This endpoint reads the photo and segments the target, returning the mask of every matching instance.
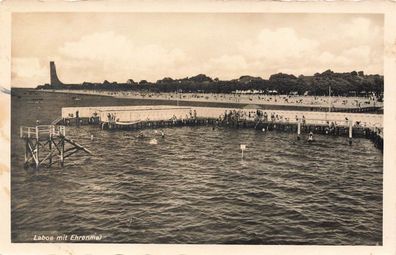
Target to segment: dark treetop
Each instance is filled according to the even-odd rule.
[[[192,77],[188,77],[180,79],[164,78],[154,83],[143,80],[136,82],[130,79],[125,83],[110,82],[106,80],[102,83],[85,82],[81,84],[58,84],[56,87],[50,84],[41,85],[36,88],[41,89],[70,89],[128,91],[165,92],[173,92],[228,93],[239,91],[255,91],[256,93],[271,94],[271,93],[304,95],[302,94],[319,95],[328,95],[330,85],[332,95],[347,96],[366,96],[373,93],[380,97],[383,93],[384,89],[384,78],[380,75],[365,75],[362,71],[358,72],[336,73],[330,70],[321,73],[317,73],[312,76],[307,76],[301,75],[297,77],[293,75],[281,73],[271,75],[268,80],[246,75],[234,80],[220,80],[217,78],[212,79],[204,74],[200,74]]]

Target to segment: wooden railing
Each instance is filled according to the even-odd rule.
[[[47,137],[58,136],[65,136],[65,126],[47,125],[38,125],[40,126],[31,127],[21,126],[20,129],[20,137],[23,138],[38,138],[43,137],[43,138]]]

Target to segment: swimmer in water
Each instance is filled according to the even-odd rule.
[[[138,138],[144,138],[145,137],[143,133],[144,132],[140,132],[137,137]]]
[[[165,138],[165,134],[161,129],[160,134],[161,132],[161,137],[164,138]]]
[[[309,133],[308,142],[312,142],[313,140],[313,133],[311,132]]]

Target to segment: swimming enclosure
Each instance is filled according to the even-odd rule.
[[[280,110],[240,109],[212,107],[175,106],[158,105],[153,106],[123,106],[77,107],[68,107],[62,108],[62,117],[59,122],[66,125],[99,124],[102,129],[127,129],[132,130],[146,128],[160,128],[172,126],[195,125],[202,125],[225,126],[251,128],[262,130],[278,130],[292,132],[296,132],[299,138],[300,134],[312,132],[329,135],[348,136],[350,144],[352,137],[365,137],[371,139],[378,148],[382,151],[383,145],[383,115],[375,114],[342,113],[336,112],[284,111]]]

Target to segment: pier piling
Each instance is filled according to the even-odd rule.
[[[297,140],[300,140],[301,128],[301,123],[302,122],[298,121],[297,128]]]

